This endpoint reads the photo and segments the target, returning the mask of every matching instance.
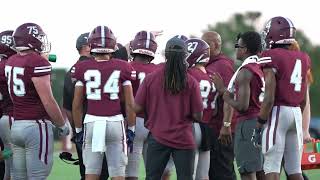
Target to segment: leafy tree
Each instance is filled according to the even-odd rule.
[[[255,30],[255,26],[256,22],[262,14],[258,12],[249,12],[245,14],[236,13],[226,22],[219,22],[214,25],[208,25],[208,29],[204,30],[207,31],[207,30],[214,31],[220,33],[222,40],[222,51],[231,57],[235,56],[234,55],[234,43],[236,42],[236,38],[238,34],[242,32],[251,31]]]

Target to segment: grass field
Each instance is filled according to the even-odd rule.
[[[48,179],[49,180],[79,180],[80,178],[79,173],[78,166],[72,165],[67,164],[59,159],[58,154],[59,153],[55,153],[54,158],[54,163],[53,168],[51,174]],[[320,170],[308,170],[310,171],[306,171],[306,173],[308,176],[310,180],[320,180]],[[144,179],[145,177],[145,175],[143,163],[140,163],[140,175],[139,179]],[[175,173],[171,179],[174,180],[176,179]],[[286,179],[282,174],[281,180],[285,180]],[[240,180],[239,176],[237,173],[238,179],[239,180]]]

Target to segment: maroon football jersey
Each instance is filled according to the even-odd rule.
[[[26,55],[21,55],[17,54],[10,57],[7,62],[5,68],[6,77],[8,81],[9,87],[9,91],[12,99],[13,105],[13,115],[15,120],[29,120],[46,119],[50,119],[43,105],[37,92],[31,79],[33,77],[38,77],[52,74],[51,73],[51,67],[50,63],[46,59],[42,57],[37,53],[31,53]]]
[[[148,74],[154,71],[160,67],[156,65],[151,63],[147,64],[141,62],[135,61],[133,61],[130,63],[136,72],[137,76],[137,79],[134,81],[132,81],[132,85],[133,91],[134,96],[135,96],[140,85],[143,81],[147,74]],[[139,117],[144,118],[144,113],[140,113],[136,116]]]
[[[300,51],[296,51],[279,48],[275,48],[263,52],[261,56],[263,57],[259,61],[263,68],[273,68],[276,72],[276,85],[275,100],[274,105],[294,106],[293,107],[299,106],[304,99],[306,91],[306,79],[307,71],[310,69],[311,63],[309,56],[305,53]]]
[[[83,91],[87,99],[87,114],[98,116],[112,116],[121,114],[120,97],[122,93],[122,86],[129,84],[131,85],[131,80],[136,80],[136,73],[130,64],[124,61],[114,59],[103,61],[98,61],[91,59],[92,60],[81,61],[75,64],[71,71],[72,77],[77,81],[76,85],[79,83],[83,85]]]
[[[199,69],[194,67],[191,68],[187,71],[198,81],[202,98],[204,111],[203,112],[203,123],[209,123],[209,122],[213,116],[214,111],[216,104],[215,105],[216,102],[215,101],[218,95],[218,94],[216,91],[216,89],[211,79],[208,74],[205,73]]]
[[[185,89],[176,95],[173,95],[164,89],[164,67],[161,67],[160,69],[148,75],[140,86],[134,101],[145,109],[147,116],[145,123],[146,128],[149,129],[154,138],[159,142],[170,147],[181,149],[191,149],[195,148],[195,143],[193,133],[193,125],[192,113],[203,112],[202,99],[200,93],[199,83],[189,74],[187,74],[187,85]]]
[[[143,81],[147,74],[148,74],[158,69],[160,67],[152,63],[146,64],[141,62],[135,61],[133,61],[130,63],[136,72],[137,76],[136,80],[132,82],[133,93],[134,95],[135,96],[138,89],[140,85]]]
[[[222,54],[218,54],[220,55],[214,57],[210,57],[209,63],[207,64],[206,69],[208,74],[219,73],[224,81],[224,85],[227,87],[234,73],[234,61],[226,56]],[[209,127],[213,128],[214,132],[218,135],[222,126],[223,122],[223,106],[224,102],[221,95],[217,99],[217,113],[209,122]],[[232,125],[234,127],[236,123],[235,124],[236,119],[234,117]],[[231,129],[234,130],[234,128]]]
[[[4,115],[8,115],[12,116],[13,114],[13,106],[12,102],[10,98],[10,95],[8,91],[7,81],[5,75],[5,64],[7,61],[7,59],[1,59],[0,57],[0,110],[1,108]]]
[[[237,112],[236,115],[237,121],[249,120],[257,117],[260,111],[261,102],[262,102],[264,94],[264,76],[259,64],[254,63],[250,63],[245,65],[240,69],[244,69],[244,68],[248,70],[252,73],[252,77],[250,83],[250,93],[249,106],[246,112]],[[236,79],[235,84],[235,91],[236,97],[238,100],[239,96],[238,91],[239,84]]]

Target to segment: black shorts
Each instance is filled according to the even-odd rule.
[[[199,149],[202,151],[207,151],[211,149],[212,140],[211,135],[210,129],[207,124],[201,123],[199,123],[201,131],[201,143]]]
[[[257,172],[262,170],[263,168],[263,155],[261,151],[261,149],[255,148],[252,142],[251,141],[252,134],[255,127],[256,127],[257,119],[252,119],[248,120],[245,120],[237,123],[236,127],[235,136],[235,140],[234,149],[236,161],[238,168],[240,174],[246,173]]]

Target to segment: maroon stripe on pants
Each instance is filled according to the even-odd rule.
[[[125,152],[125,143],[124,145],[126,137],[127,136],[124,136],[122,140],[123,152]],[[121,125],[122,135],[125,135],[125,133],[123,132],[124,126],[123,122],[121,120]]]
[[[276,133],[279,119],[280,107],[281,106],[277,106],[276,115],[276,119],[274,132],[273,137],[273,146],[275,144],[276,140]]]
[[[46,150],[45,148],[45,164],[47,164],[48,160],[47,161],[48,157],[48,126],[44,119],[41,120],[44,122],[45,126],[46,135],[46,139],[45,144],[46,142],[45,146]]]
[[[13,116],[9,115],[9,127],[11,131],[12,123],[12,117]]]
[[[37,119],[36,121],[39,127],[40,137],[40,143],[39,156],[39,160],[41,160],[42,148],[42,141],[43,137],[41,125],[39,121]]]
[[[82,149],[86,148],[85,147],[86,142],[85,144],[86,136],[86,124],[84,124],[83,127],[84,129],[84,133],[82,141],[83,142]]]
[[[269,140],[269,136],[271,125],[272,117],[272,113],[273,109],[272,109],[270,117],[268,123],[268,127],[266,137],[266,153],[269,149],[269,142],[268,144]]]

